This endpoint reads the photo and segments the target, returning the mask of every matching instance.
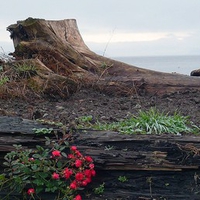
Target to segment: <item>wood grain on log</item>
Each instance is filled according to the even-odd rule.
[[[93,196],[85,196],[85,199],[163,199],[199,199],[200,183],[200,172],[199,168],[200,164],[200,138],[196,136],[180,136],[164,134],[165,135],[127,135],[106,131],[84,130],[76,130],[72,135],[71,145],[76,145],[81,152],[94,158],[97,174],[92,185],[87,189],[87,193]],[[44,137],[39,137],[35,136],[32,129],[42,127],[49,127],[49,125],[42,125],[34,121],[13,117],[0,117],[0,166],[2,171],[3,157],[7,151],[13,150],[12,144],[21,144],[26,148],[34,148],[36,144],[44,145]],[[93,195],[93,188],[98,186],[104,182],[105,184],[105,190],[102,196]],[[128,179],[125,183],[118,180],[119,176],[124,176]],[[55,131],[62,132],[55,126]]]

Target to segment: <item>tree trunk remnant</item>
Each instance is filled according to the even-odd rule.
[[[176,74],[164,73],[140,68],[107,58],[96,54],[89,49],[84,42],[79,32],[75,18],[55,21],[49,20],[29,18],[23,21],[19,21],[15,24],[9,26],[7,29],[11,34],[15,49],[14,55],[17,60],[30,59],[36,59],[40,61],[42,65],[51,70],[55,74],[64,77],[71,82],[66,81],[64,85],[68,92],[67,95],[77,89],[83,86],[92,86],[112,94],[120,94],[131,95],[135,93],[142,94],[161,94],[170,93],[182,90],[200,90],[200,79],[196,77],[192,77],[184,75]],[[63,85],[57,84],[61,92],[64,87]],[[51,81],[51,76],[47,78]]]
[[[83,190],[84,199],[104,199],[115,200],[119,199],[126,200],[139,200],[166,199],[173,200],[200,199],[200,168],[200,138],[193,136],[182,136],[163,134],[165,135],[127,135],[106,131],[82,130],[75,130],[72,134],[68,133],[68,137],[70,145],[76,145],[83,154],[91,156],[94,160],[97,174],[92,183],[87,189],[86,194]],[[0,171],[3,171],[3,158],[5,154],[13,149],[13,144],[20,144],[25,148],[34,149],[36,145],[46,146],[44,136],[38,136],[33,133],[33,128],[53,128],[58,135],[64,131],[60,128],[46,124],[41,124],[34,121],[15,117],[0,117]],[[103,183],[105,183],[104,193],[100,195],[94,195],[93,189]],[[120,181],[118,177],[125,177],[126,181]],[[47,136],[55,139],[54,133]],[[42,200],[53,199],[52,195]],[[5,194],[0,193],[0,197]]]

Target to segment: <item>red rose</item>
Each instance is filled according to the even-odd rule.
[[[59,176],[60,175],[54,172],[52,175],[52,178],[56,180],[60,178]]]
[[[85,160],[88,162],[93,162],[93,159],[89,156],[85,156]]]
[[[85,176],[87,177],[91,177],[92,176],[91,171],[90,169],[86,169],[84,172]]]
[[[92,163],[89,165],[90,169],[94,169],[94,164]]]
[[[77,147],[75,146],[71,146],[71,150],[74,151],[78,150],[77,149]]]
[[[74,190],[77,189],[77,185],[75,181],[73,181],[70,185],[70,189]]]
[[[75,176],[75,179],[78,181],[82,181],[84,177],[85,176],[81,173],[77,173]]]
[[[30,188],[29,190],[28,188],[27,194],[30,195],[34,194],[35,192],[36,191],[32,188]]]
[[[69,179],[70,177],[73,173],[71,169],[65,168],[63,172],[64,176],[64,178]]]
[[[68,158],[70,159],[74,159],[76,157],[72,154],[68,154]]]
[[[76,200],[82,200],[81,196],[79,195],[78,195],[73,199]]]
[[[55,150],[52,152],[52,156],[55,157],[60,157],[61,156],[61,152],[57,150]]]
[[[91,175],[94,176],[96,175],[96,172],[93,168],[91,171]]]
[[[75,166],[78,168],[82,166],[82,161],[78,159],[78,160],[75,161]]]
[[[79,152],[81,151],[76,150],[75,153],[77,157],[81,157],[83,155]]]
[[[85,179],[85,182],[87,182],[87,184],[91,182],[91,178],[89,177]]]
[[[28,159],[28,161],[32,161],[36,160],[32,157]]]
[[[85,180],[81,182],[82,187],[83,186],[85,186],[89,183]]]

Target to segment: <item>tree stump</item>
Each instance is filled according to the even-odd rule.
[[[55,21],[49,20],[29,18],[23,21],[19,21],[15,24],[9,26],[7,29],[10,33],[14,43],[15,51],[13,54],[17,60],[23,61],[25,59],[41,63],[40,69],[43,68],[44,70],[51,71],[51,75],[48,74],[41,76],[36,73],[34,75],[40,77],[33,80],[37,83],[39,82],[43,90],[37,89],[43,93],[57,93],[61,96],[69,96],[72,92],[76,92],[81,87],[94,87],[111,94],[127,95],[140,94],[164,94],[182,90],[200,90],[200,79],[196,77],[192,77],[184,75],[158,72],[140,68],[107,58],[96,54],[89,49],[85,44],[79,32],[75,18]],[[48,83],[53,83],[56,76],[56,85],[51,84],[48,88]],[[27,89],[32,89],[30,85]]]

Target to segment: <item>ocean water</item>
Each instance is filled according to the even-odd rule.
[[[184,55],[186,56],[154,56],[128,57],[113,57],[113,59],[136,66],[142,68],[149,69],[162,72],[174,73],[178,73],[188,75],[190,75],[190,72],[197,69],[200,69],[200,55],[192,55],[194,56],[188,55]]]

